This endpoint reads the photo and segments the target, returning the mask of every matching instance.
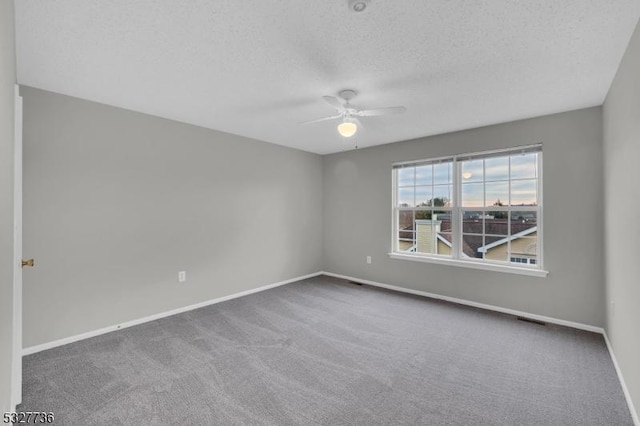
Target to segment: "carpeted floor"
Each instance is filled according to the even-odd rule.
[[[551,325],[545,326],[519,321],[510,316],[355,284],[328,277],[318,277],[31,355],[24,358],[24,401],[17,411],[54,411],[57,424],[86,425],[240,425],[244,424],[293,425],[633,425],[632,420],[602,335]]]

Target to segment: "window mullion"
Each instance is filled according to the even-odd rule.
[[[537,225],[538,229],[537,236],[537,244],[536,251],[537,261],[540,268],[544,268],[543,243],[543,203],[543,181],[542,183],[543,175],[543,153],[539,152],[537,156],[537,200],[536,204],[537,208]]]
[[[461,259],[462,243],[462,226],[460,206],[461,198],[461,193],[460,186],[461,182],[460,178],[461,168],[460,164],[454,157],[453,162],[452,191],[452,199],[451,222],[453,247],[452,254],[452,258],[457,259]]]
[[[392,231],[391,236],[392,240],[391,243],[392,251],[395,252],[399,251],[398,241],[399,235],[399,212],[397,200],[398,198],[398,192],[397,169],[392,169],[392,186],[393,190],[392,199]]]
[[[511,172],[512,158],[510,154],[508,157],[508,195],[508,208],[509,206],[507,217],[507,239],[508,237],[507,246],[507,259],[511,259],[512,254],[511,247],[511,237],[512,233],[511,229],[512,217],[512,174]]]

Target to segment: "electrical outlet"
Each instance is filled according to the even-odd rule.
[[[372,259],[371,256],[366,256],[366,260],[367,264],[371,264],[372,263]]]
[[[178,282],[180,282],[181,283],[186,281],[186,271],[179,271],[178,274]]]

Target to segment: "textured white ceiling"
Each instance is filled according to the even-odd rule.
[[[322,154],[397,141],[597,105],[603,101],[640,15],[639,0],[477,0],[372,0],[368,9],[360,14],[348,12],[346,0],[16,0],[18,83]],[[342,139],[335,130],[336,121],[303,126],[296,123],[330,115],[335,111],[320,98],[346,88],[361,92],[352,103],[361,109],[403,105],[409,110],[400,116],[361,118],[365,127],[352,139]]]

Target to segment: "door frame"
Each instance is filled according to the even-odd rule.
[[[13,346],[11,385],[11,407],[15,412],[15,407],[22,402],[22,236],[23,170],[23,143],[22,139],[23,127],[23,100],[19,92],[19,85],[15,84],[14,155],[14,215],[13,286]]]

